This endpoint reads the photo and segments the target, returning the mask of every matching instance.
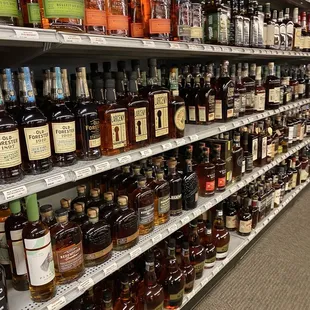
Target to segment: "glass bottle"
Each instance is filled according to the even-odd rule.
[[[20,3],[22,11],[23,20],[23,24],[25,27],[34,28],[40,28],[42,27],[41,22],[40,10],[38,0],[21,0]]]
[[[201,44],[203,43],[203,39],[204,33],[203,35],[204,22],[204,18],[203,14],[204,10],[204,3],[199,0],[191,0],[191,27],[190,31],[191,35],[191,39],[190,41],[197,44]]]
[[[85,204],[83,205],[87,205],[88,204],[88,200],[86,196],[86,185],[81,184],[76,187],[77,193],[77,197],[74,198],[71,202],[71,209],[73,209],[74,208],[74,204],[77,203],[81,202]]]
[[[234,142],[232,150],[233,171],[232,174],[232,183],[240,181],[242,177],[242,170],[243,154],[243,150],[241,146],[240,145],[240,140],[241,136],[239,132],[235,132],[233,142]]]
[[[56,292],[55,274],[53,257],[50,232],[46,225],[39,220],[39,212],[36,193],[26,197],[26,204],[28,221],[22,232],[23,243],[25,251],[26,262],[28,274],[30,295],[32,299],[37,302],[42,302],[53,298]]]
[[[76,68],[76,99],[77,103],[75,108],[76,126],[76,132],[77,154],[78,158],[82,160],[91,160],[100,158],[101,154],[100,149],[101,142],[100,129],[100,124],[97,106],[90,102],[90,97],[86,81],[83,76],[85,71],[85,67]]]
[[[126,0],[116,1],[110,0],[106,0],[105,2],[107,14],[107,34],[110,35],[126,37],[129,35],[128,11],[128,1]]]
[[[133,191],[132,195],[133,205],[134,209],[138,215],[139,221],[139,235],[144,235],[150,233],[154,228],[154,195],[153,190],[146,186],[146,177],[141,175],[138,179],[138,185],[137,189]]]
[[[128,208],[128,200],[127,196],[118,196],[118,208],[113,212],[111,216],[112,230],[113,250],[118,251],[122,250],[127,249],[137,244],[139,237],[139,232],[138,217],[134,210]]]
[[[242,141],[243,141],[242,145],[243,149],[243,156],[245,160],[245,164],[244,171],[247,173],[252,172],[253,168],[253,155],[249,150],[248,144],[249,142],[249,133],[246,131],[244,131],[242,137]]]
[[[198,186],[199,188],[198,178],[196,172],[193,171],[192,164],[192,160],[190,159],[186,159],[186,163],[185,170],[183,176],[182,189],[183,187],[182,193],[183,191],[183,209],[186,210],[192,210],[192,209],[196,208],[198,199]]]
[[[22,231],[25,226],[27,222],[26,217],[22,214],[21,209],[21,205],[19,200],[14,200],[9,203],[11,214],[6,220],[4,225],[5,231],[5,235],[7,243],[8,249],[8,255],[10,260],[12,275],[12,285],[15,290],[20,291],[24,291],[28,290],[28,279],[26,263],[24,255],[24,248],[22,238]],[[2,248],[1,252],[5,251]],[[3,261],[1,263],[4,267]]]
[[[0,246],[1,244],[0,251],[0,264],[4,267],[6,275],[6,279],[12,279],[12,274],[10,266],[10,260],[7,241],[6,237],[5,226],[5,222],[10,215],[11,213],[9,208],[7,204],[3,204],[1,205],[0,206]]]
[[[2,306],[3,310],[7,310],[9,309],[8,300],[7,292],[6,277],[4,266],[0,265],[0,278],[1,296],[0,294],[1,302],[1,308]]]
[[[52,1],[54,0],[38,0],[40,8],[42,25],[42,29],[54,29],[59,31],[70,32],[77,32],[79,33],[84,32],[84,28],[83,24],[84,20],[85,8],[84,1],[80,0],[67,3],[64,7],[62,0]]]
[[[31,174],[38,174],[47,172],[52,169],[51,153],[50,136],[46,117],[42,113],[36,106],[36,101],[33,88],[31,81],[30,71],[28,67],[20,67],[19,72],[20,94],[22,95],[20,99],[23,106],[22,116],[20,121],[21,125],[21,148],[26,151],[22,153],[23,157],[23,164],[25,172]]]
[[[87,209],[88,221],[84,223],[81,227],[83,234],[83,247],[84,259],[85,267],[91,267],[96,266],[104,262],[110,258],[113,245],[111,237],[111,230],[110,225],[103,220],[99,220],[98,208],[93,208]]]
[[[160,169],[156,171],[156,179],[152,181],[149,185],[150,188],[153,189],[154,193],[154,221],[155,225],[160,225],[166,223],[170,218],[170,186],[168,182],[164,179],[164,172]]]
[[[237,71],[235,88],[235,92],[239,93],[240,99],[240,109],[239,116],[245,116],[247,97],[247,91],[245,86],[243,85],[242,80],[242,64],[240,63],[238,63],[237,67]]]
[[[144,18],[142,10],[142,0],[132,0],[134,1],[130,1],[129,7],[130,23],[130,36],[136,38],[143,38],[144,36],[143,20]]]
[[[84,22],[85,30],[88,33],[104,35],[106,35],[107,31],[107,20],[105,6],[105,0],[86,0],[85,3],[85,18]]]
[[[55,226],[56,222],[56,220],[54,216],[53,208],[51,204],[46,204],[41,206],[40,205],[40,209],[41,221],[50,229]]]
[[[256,69],[255,89],[255,103],[254,110],[257,112],[263,112],[265,109],[266,92],[264,87],[262,84],[261,70],[261,66],[257,66]]]
[[[65,284],[80,278],[84,272],[83,248],[82,243],[82,232],[78,224],[68,221],[68,214],[67,210],[60,208],[55,211],[57,223],[51,230],[51,240],[53,252],[53,256],[55,265],[56,281],[57,284]]]
[[[268,62],[268,75],[266,79],[265,85],[266,93],[266,103],[265,105],[266,109],[275,109],[279,108],[280,104],[280,96],[281,92],[280,83],[280,79],[277,77],[275,75],[274,63],[270,62],[269,64]]]
[[[242,83],[246,89],[246,105],[245,114],[251,114],[254,112],[255,100],[255,81],[251,78],[249,76],[249,67],[248,63],[244,63],[243,65],[242,72]]]
[[[250,235],[252,228],[252,215],[249,209],[249,205],[251,201],[251,199],[249,198],[244,198],[243,203],[243,205],[239,212],[238,232],[238,234],[242,236],[246,236]]]
[[[172,0],[171,11],[172,33],[173,40],[176,41],[189,42],[191,38],[191,20],[192,16],[191,11],[191,1],[187,0]]]
[[[215,156],[213,161],[215,168],[215,189],[218,191],[224,191],[226,188],[226,163],[225,161],[221,159],[221,145],[219,144],[215,144],[214,146]]]
[[[72,222],[74,222],[80,226],[81,226],[88,221],[88,218],[85,213],[85,206],[84,202],[76,202],[75,204],[74,202],[74,207],[75,215],[73,219],[72,218]]]
[[[270,3],[266,3],[265,6],[265,18],[264,29],[266,33],[266,37],[265,41],[266,48],[273,48],[275,39],[275,24],[272,18],[271,11]]]
[[[102,217],[103,212],[104,208],[104,202],[102,198],[100,196],[100,189],[98,188],[92,188],[90,191],[90,199],[87,204],[86,209],[93,207],[99,208],[98,209],[100,217]]]
[[[182,244],[182,248],[181,263],[180,268],[182,271],[185,277],[185,284],[184,293],[187,294],[193,291],[195,279],[196,279],[196,273],[195,269],[191,263],[190,258],[190,252],[189,243],[185,240]]]
[[[121,291],[120,296],[116,301],[113,309],[116,310],[125,310],[123,309],[133,310],[136,308],[134,302],[132,301],[130,287],[128,276],[127,276],[123,274],[120,282],[121,286]]]
[[[223,212],[222,203],[220,203],[220,204],[216,206],[216,214],[213,225],[213,241],[216,248],[216,259],[219,260],[225,259],[228,253],[230,239],[230,235],[226,228],[224,223]]]
[[[206,225],[203,239],[202,244],[204,246],[206,255],[205,253],[206,258],[205,259],[205,263],[204,268],[208,269],[213,267],[215,265],[216,259],[216,248],[213,240],[212,231],[212,224],[209,222],[207,222]]]

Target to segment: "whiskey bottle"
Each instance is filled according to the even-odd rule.
[[[82,202],[85,206],[86,205],[88,204],[88,200],[86,196],[86,185],[81,184],[83,185],[79,185],[76,187],[77,193],[77,197],[74,198],[71,202],[71,208],[73,211],[74,207],[74,204]]]
[[[198,178],[196,172],[193,171],[192,164],[192,160],[190,159],[186,159],[186,163],[185,170],[183,176],[182,189],[183,187],[182,193],[183,191],[183,209],[186,210],[191,210],[195,208],[196,208],[198,199]]]
[[[242,170],[243,154],[243,150],[240,144],[240,142],[241,136],[239,132],[235,132],[234,135],[234,140],[233,138],[234,144],[232,150],[233,172],[232,170],[232,182],[234,183],[240,181],[242,177]]]
[[[88,220],[81,228],[83,233],[83,247],[84,259],[85,267],[91,267],[96,266],[104,262],[110,258],[113,245],[111,237],[111,230],[110,225],[103,220],[99,220],[98,208],[90,208],[87,210]]]
[[[215,114],[215,99],[216,91],[215,86],[211,85],[211,81],[213,77],[213,64],[209,64],[207,67],[207,71],[204,78],[204,84],[202,88],[200,93],[201,99],[200,99],[203,106],[201,107],[205,108],[206,120],[206,124],[209,124],[214,122]]]
[[[204,22],[203,13],[204,9],[203,5],[205,4],[199,0],[191,0],[191,19],[190,17],[191,22],[190,37],[190,41],[194,43],[201,44],[203,43],[203,32]]]
[[[258,125],[258,132],[259,130],[258,139],[258,159],[257,164],[260,168],[261,167],[267,164],[267,135],[264,128],[264,122],[259,122]]]
[[[243,41],[244,37],[243,32],[243,17],[239,8],[239,4],[237,0],[232,0],[231,3],[231,8],[232,20],[230,24],[230,45],[241,46],[243,46]]]
[[[127,106],[128,110],[128,124],[134,124],[134,126],[129,126],[128,130],[129,138],[129,145],[130,149],[134,149],[147,146],[149,143],[149,134],[150,136],[149,127],[149,102],[142,97],[139,93],[138,88],[137,78],[138,78],[137,72],[131,72],[130,76],[129,85],[129,90],[128,97],[130,98]]]
[[[258,47],[261,48],[265,48],[266,46],[266,35],[265,31],[264,22],[265,15],[263,11],[263,5],[258,5],[257,7],[258,23],[259,23],[258,30]],[[267,31],[267,28],[266,29]]]
[[[36,0],[22,0],[17,2],[20,3],[22,12],[23,20],[23,26],[33,28],[40,28],[42,27],[41,22],[40,10],[38,1]]]
[[[242,80],[242,65],[240,62],[237,67],[237,71],[235,89],[235,101],[236,99],[236,93],[240,94],[239,95],[240,105],[239,116],[245,116],[247,97],[247,91],[245,86],[243,85]]]
[[[74,2],[70,2],[63,6],[63,2],[60,0],[55,1],[51,0],[44,1],[42,0],[38,0],[40,8],[42,27],[44,29],[54,29],[59,31],[70,32],[84,32],[84,28],[83,24],[84,20],[85,9],[84,0],[79,0]]]
[[[244,172],[248,173],[253,171],[253,155],[249,150],[249,145],[248,147],[249,141],[249,133],[246,131],[244,131],[242,137],[242,143],[244,162]]]
[[[202,243],[205,249],[205,257],[206,255],[205,261],[204,268],[208,269],[213,267],[215,265],[216,259],[216,248],[213,240],[212,231],[212,224],[209,222],[207,222],[205,228],[204,234],[203,241]]]
[[[154,228],[154,195],[153,190],[146,186],[146,177],[141,175],[138,179],[138,185],[137,189],[133,191],[131,199],[133,200],[133,205],[134,209],[138,215],[139,221],[139,235],[144,235],[150,233]]]
[[[182,271],[185,277],[185,284],[184,293],[187,294],[193,291],[194,284],[196,277],[196,273],[195,269],[192,265],[190,259],[190,254],[189,243],[185,240],[182,244],[182,256],[181,254],[182,259],[181,261],[180,268]]]
[[[160,225],[166,223],[170,218],[170,186],[168,182],[164,179],[164,172],[160,169],[156,171],[156,178],[153,182],[149,184],[149,186],[154,192],[154,221],[155,225]]]
[[[272,17],[274,32],[274,38],[273,42],[274,42],[273,46],[270,48],[277,50],[279,50],[281,47],[281,42],[280,29],[280,25],[278,21],[278,12],[277,10],[273,10]],[[285,37],[283,37],[283,40],[285,40]]]
[[[4,267],[7,280],[8,279],[12,279],[12,274],[10,266],[10,260],[7,241],[6,237],[5,226],[5,222],[9,216],[10,216],[11,212],[7,204],[4,204],[0,205],[0,238],[1,242],[0,255],[0,262],[3,267]]]
[[[53,208],[51,204],[47,204],[40,206],[40,209],[39,209],[41,217],[41,221],[50,229],[56,225],[56,219],[54,215]]]
[[[261,66],[257,66],[256,69],[255,89],[255,103],[254,110],[257,112],[262,112],[265,110],[266,92],[264,87],[262,84],[261,70]]]
[[[28,220],[23,215],[21,211],[21,205],[19,200],[14,200],[9,203],[11,214],[6,220],[4,224],[5,228],[5,235],[7,243],[8,249],[8,253],[10,261],[12,274],[12,285],[15,290],[20,291],[24,291],[28,290],[28,280],[26,263],[24,255],[24,248],[22,238],[22,231],[26,224]],[[2,243],[4,238],[3,236],[1,241]],[[3,249],[0,250],[3,252]],[[3,261],[0,262],[3,264]]]
[[[299,8],[295,7],[293,11],[293,36],[292,49],[295,51],[300,51],[301,49],[301,25],[299,21]]]
[[[226,228],[225,227],[223,216],[223,212],[222,203],[216,206],[216,214],[213,225],[213,241],[216,248],[216,259],[218,260],[225,259],[228,253],[230,239],[230,235]]]
[[[234,112],[234,118],[238,118],[240,116],[241,104],[240,98],[240,94],[237,88],[236,77],[236,66],[234,63],[232,66],[231,64],[231,68],[230,75],[231,79],[233,82],[235,86],[234,95],[234,108],[233,106]]]
[[[242,83],[246,89],[246,101],[245,114],[251,114],[254,112],[255,100],[255,81],[251,78],[249,76],[249,67],[248,63],[244,63],[243,65],[242,72]]]
[[[57,223],[51,230],[51,239],[54,261],[55,265],[56,281],[57,284],[65,284],[80,278],[84,272],[83,247],[82,244],[82,232],[78,224],[68,221],[68,214],[67,210],[60,208],[55,211]]]
[[[68,214],[69,221],[72,221],[74,218],[75,214],[73,210],[71,208],[71,199],[66,198],[62,198],[60,201],[60,205],[62,209],[63,208],[67,210]]]
[[[283,21],[286,26],[286,41],[285,50],[291,50],[293,49],[294,35],[294,23],[290,18],[290,8],[286,8],[285,11],[284,19]],[[298,22],[298,7],[297,9],[297,24]]]
[[[101,155],[100,147],[101,143],[100,124],[97,106],[91,103],[88,89],[86,80],[83,79],[83,74],[84,69],[81,67],[76,69],[76,99],[77,103],[75,108],[76,124],[76,129],[77,155],[79,159],[84,160],[89,160],[98,159]]]
[[[8,1],[10,2],[5,3],[1,3],[0,8],[1,12],[0,23],[1,25],[10,26],[18,26],[19,20],[19,10],[17,1],[13,0]]]
[[[177,66],[170,69],[169,81],[171,94],[171,99],[169,105],[169,135],[172,139],[184,137],[185,126],[186,114],[185,103],[183,99],[179,95],[179,88],[178,81],[179,75]]]
[[[52,93],[51,98],[51,102],[53,106],[50,117],[50,130],[52,134],[52,155],[54,164],[58,166],[68,166],[76,163],[76,142],[75,119],[74,115],[68,108],[65,104],[63,87],[62,85],[61,72],[59,67],[51,68],[51,72],[52,82],[51,87]]]
[[[215,144],[214,147],[215,156],[213,162],[213,163],[215,167],[215,189],[218,191],[224,191],[226,188],[226,164],[225,160],[222,160],[221,157],[221,145],[219,144]]]
[[[76,202],[75,204],[74,202],[74,207],[75,215],[73,219],[72,218],[72,222],[74,222],[80,226],[81,226],[88,221],[88,218],[85,213],[85,204],[82,202]]]
[[[251,200],[249,198],[245,198],[243,201],[243,207],[240,209],[239,214],[238,233],[238,234],[242,236],[246,236],[250,235],[252,228],[252,217],[251,213],[249,209],[249,204]]]
[[[143,11],[142,0],[135,0],[130,2],[129,6],[130,26],[130,36],[136,38],[143,38],[144,36],[144,32],[143,21],[145,17],[143,14]],[[135,70],[134,68],[133,71]]]
[[[99,217],[101,218],[103,214],[104,206],[104,202],[102,198],[101,200],[100,193],[100,189],[98,188],[92,188],[90,191],[90,199],[87,204],[86,209],[87,209],[86,211],[87,213],[88,208],[94,208],[92,207],[98,208],[99,213],[98,216]]]
[[[118,251],[122,250],[127,249],[137,244],[139,237],[139,232],[138,217],[134,210],[128,208],[128,200],[127,196],[118,196],[118,208],[113,212],[111,216],[112,230],[113,250]]]
[[[144,97],[149,100],[150,104],[150,132],[151,142],[154,143],[162,141],[169,138],[169,114],[168,109],[170,100],[169,91],[159,85],[157,70],[157,63],[156,59],[149,59],[149,70],[150,76],[148,80],[148,87],[146,87],[144,91],[145,95]]]
[[[287,39],[286,26],[283,20],[284,20],[284,16],[283,11],[284,10],[279,11],[278,20],[279,29],[280,33],[280,50],[285,50],[287,45]]]
[[[182,179],[176,170],[177,162],[177,161],[172,159],[168,161],[168,174],[166,178],[170,185],[170,215],[172,216],[176,216],[181,214],[182,212]]]
[[[116,301],[113,309],[116,310],[125,310],[123,309],[133,310],[136,308],[133,299],[132,301],[130,286],[128,276],[127,276],[124,274],[122,274],[122,278],[120,282],[121,286],[121,291],[120,296]]]
[[[266,3],[265,6],[265,24],[267,29],[266,32],[266,48],[273,48],[275,44],[275,23],[272,17],[270,5],[270,3]],[[279,40],[279,33],[277,33],[277,40]]]
[[[274,64],[275,63],[272,62],[268,63],[268,75],[266,79],[265,85],[266,91],[266,103],[265,105],[267,109],[275,109],[279,108],[280,104],[280,91],[281,93],[280,86],[280,80],[279,78],[275,76],[275,71]]]
[[[88,33],[104,35],[106,35],[107,31],[107,21],[105,5],[105,0],[95,0],[97,1],[90,0],[86,0],[85,3],[85,18],[84,22],[85,30]]]
[[[258,47],[258,37],[259,21],[258,14],[256,14],[254,7],[254,1],[250,1],[248,5],[247,12],[247,14],[250,19],[250,46],[253,47]]]
[[[190,42],[191,36],[191,20],[192,16],[191,11],[191,1],[189,0],[185,0],[183,1],[172,1],[171,10],[172,33],[173,40],[176,41]]]
[[[23,163],[25,172],[31,174],[38,174],[47,172],[52,169],[51,150],[49,128],[48,129],[47,119],[36,106],[36,101],[33,88],[31,81],[30,71],[28,67],[21,67],[19,70],[20,96],[20,100],[23,106],[22,116],[20,121],[21,127],[21,148],[28,151],[23,152]]]
[[[23,246],[24,244],[26,262],[29,282],[29,289],[32,300],[39,302],[43,302],[53,298],[56,292],[54,263],[53,257],[50,232],[46,225],[39,220],[39,213],[36,193],[26,197],[26,203],[28,222],[22,232]]]

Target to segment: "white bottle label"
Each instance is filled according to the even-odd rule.
[[[282,189],[277,189],[276,191],[275,189],[274,203],[278,205],[280,204],[281,190]]]
[[[217,119],[221,120],[222,118],[222,101],[220,100],[216,100],[215,105],[215,119]]]
[[[13,167],[21,164],[22,160],[21,159],[21,154],[19,137],[19,133],[17,129],[16,130],[8,132],[0,133],[0,169]]]
[[[242,219],[239,223],[239,232],[242,233],[250,233],[252,229],[252,219],[247,221],[242,221]]]
[[[9,265],[10,263],[9,255],[8,250],[7,241],[5,233],[5,224],[4,222],[0,222],[0,263],[5,265]]]
[[[14,258],[14,259],[16,270],[17,275],[22,275],[27,274],[26,261],[25,259],[24,248],[22,237],[22,229],[18,230],[12,231],[10,231],[10,234],[12,242],[12,247]]]
[[[143,108],[135,108],[134,111],[135,131],[136,142],[138,142],[146,140],[148,136],[147,121],[147,111],[146,107],[141,107]]]
[[[255,110],[258,111],[264,111],[265,109],[265,93],[257,93],[255,96]]]
[[[73,122],[57,123],[52,123],[53,142],[54,144],[55,153],[57,154],[74,152],[76,149],[76,140],[75,121],[71,121]]]
[[[200,106],[198,107],[199,117],[199,121],[202,122],[206,122],[206,108],[202,106]]]
[[[126,128],[127,124],[126,123],[126,117],[125,112],[120,112],[116,113],[111,113],[111,125],[112,139],[113,149],[116,149],[124,147],[127,145],[127,137]]]
[[[266,45],[271,46],[272,46],[276,43],[274,41],[275,39],[275,26],[273,25],[267,25],[267,36]]]
[[[266,158],[267,156],[267,137],[264,137],[262,140],[262,159]]]
[[[169,126],[168,119],[169,121],[168,114],[168,95],[169,94],[166,93],[162,94],[158,94],[154,95],[155,125],[155,137],[166,135],[169,133]],[[125,123],[125,127],[126,129],[126,125]]]
[[[195,106],[189,106],[189,120],[192,121],[196,121],[196,110]]]
[[[253,161],[256,161],[258,157],[258,139],[253,139],[252,142],[252,149]]]

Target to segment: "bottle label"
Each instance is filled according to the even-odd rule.
[[[223,246],[221,247],[216,247],[216,258],[218,259],[222,259],[226,257],[228,253],[229,244],[228,243]]]
[[[215,105],[215,119],[223,120],[222,119],[222,100],[216,100]]]
[[[174,121],[175,125],[178,130],[182,131],[186,128],[185,127],[186,111],[185,106],[182,106],[177,109],[174,116]]]
[[[217,180],[218,189],[219,188],[221,188],[226,186],[226,177],[219,177]],[[226,172],[225,170],[225,174],[226,176]]]
[[[29,23],[41,23],[41,19],[39,5],[38,3],[27,3],[27,7],[28,19]]]
[[[255,110],[258,111],[264,111],[265,109],[265,93],[257,93],[255,96]]]
[[[262,148],[261,159],[263,159],[267,157],[267,137],[264,137],[262,140]]]
[[[196,272],[196,276],[198,273],[204,272],[203,271],[205,263],[205,261],[203,261],[194,265],[194,268]]]
[[[17,129],[15,130],[10,132],[0,133],[0,169],[13,167],[17,166],[21,164],[21,154],[19,137],[19,133]]]
[[[243,17],[239,15],[235,17],[235,41],[237,45],[239,45],[243,44],[244,33],[243,28]]]
[[[7,17],[18,17],[18,10],[17,1],[13,0],[0,0],[0,16]]]
[[[139,237],[139,232],[138,230],[133,234],[124,238],[120,238],[116,239],[116,244],[119,245],[123,245],[129,243]]]
[[[50,231],[44,236],[39,238],[33,239],[24,239],[25,252],[28,269],[28,273],[29,279],[30,284],[34,286],[39,286],[44,285],[50,282],[55,278],[55,274],[53,256],[51,244]]]
[[[205,263],[205,268],[210,268],[214,266],[216,261],[216,255],[210,258],[206,258]]]
[[[84,19],[84,12],[85,8],[83,0],[72,0],[66,1],[65,6],[63,0],[43,0],[44,12],[45,18],[65,18],[80,19]]]
[[[294,189],[297,185],[297,173],[293,173],[292,180],[292,189]]]
[[[241,94],[240,95],[240,103],[241,101],[240,112],[243,113],[244,113],[246,108],[246,104],[247,100],[246,95],[245,93]]]
[[[7,241],[5,231],[5,222],[0,222],[0,264],[7,265],[11,264],[10,263]]]
[[[252,218],[251,220],[245,221],[240,220],[239,225],[239,232],[242,233],[250,233],[252,229]]]
[[[142,38],[144,37],[144,33],[143,24],[141,23],[131,23],[131,37]]]
[[[215,189],[215,180],[211,181],[207,181],[206,184],[206,188],[205,186],[206,192],[213,192]]]
[[[142,107],[144,108],[135,108],[134,110],[135,130],[135,138],[136,142],[147,140],[148,136],[147,119],[147,111],[146,107]]]
[[[168,194],[167,196],[161,197],[158,198],[158,213],[161,214],[165,214],[169,212],[170,210],[170,197]]]
[[[113,31],[122,30],[128,31],[129,27],[128,22],[128,16],[120,15],[116,15],[108,14],[107,17],[107,28],[109,31]]]
[[[264,13],[260,12],[258,12],[259,23],[258,30],[258,46],[261,47],[265,46],[264,43],[264,29],[265,31],[264,22]]]
[[[245,158],[243,158],[242,163],[242,171],[241,171],[243,175],[245,173],[246,169],[246,162]]]
[[[191,27],[188,25],[178,25],[177,28],[178,36],[181,37],[190,37],[191,35]]]
[[[18,230],[14,230],[10,231],[10,234],[12,242],[12,249],[14,257],[14,261],[17,275],[23,275],[27,274],[26,262],[24,252],[24,247],[22,237],[22,229]]]
[[[251,45],[254,46],[258,46],[258,40],[259,24],[259,20],[258,16],[253,16],[251,22],[251,40]]]
[[[52,123],[53,142],[54,144],[55,153],[57,154],[73,152],[76,150],[76,140],[75,121],[71,121],[73,122],[57,123]]]
[[[198,106],[199,117],[199,121],[202,122],[206,122],[206,108],[202,106]]]
[[[97,252],[86,254],[84,254],[84,260],[87,261],[92,261],[104,256],[105,256],[112,251],[113,247],[113,243],[112,242],[109,246]]]
[[[267,36],[266,45],[269,46],[274,46],[275,44],[275,25],[270,24],[272,25],[267,25]],[[278,38],[277,39],[278,41]]]
[[[247,156],[245,159],[245,167],[246,171],[252,171],[253,169],[253,157],[251,156]]]
[[[293,41],[294,29],[294,25],[291,21],[287,23],[286,28],[286,49],[287,47],[290,51],[292,48]]]
[[[281,50],[285,50],[286,46],[287,37],[286,34],[286,28],[285,24],[281,24],[279,29],[280,33],[280,46]]]
[[[171,23],[170,19],[166,19],[162,18],[163,19],[149,19],[149,28],[150,34],[169,34],[170,32],[171,27]]]
[[[208,121],[213,121],[215,118],[215,96],[213,95],[209,95],[208,99],[209,107]]]
[[[274,203],[278,205],[280,205],[281,190],[282,189],[276,189],[275,192],[274,199]]]
[[[203,28],[201,27],[192,27],[191,26],[190,35],[192,39],[195,38],[202,39],[203,37]]]
[[[294,139],[294,126],[289,126],[288,139],[290,144],[291,143],[292,143]]]
[[[305,92],[305,84],[299,84],[298,87],[298,94],[299,94],[303,95]]]
[[[234,216],[226,216],[226,227],[229,229],[235,229],[237,226],[237,215],[232,215]]]
[[[25,139],[27,147],[28,154],[29,160],[39,160],[47,158],[51,156],[50,138],[48,125],[46,123],[46,125],[38,127],[24,128]]]
[[[168,95],[169,94],[165,93],[163,94],[156,94],[155,93],[154,98],[155,128],[155,137],[166,135],[169,133],[168,111]]]
[[[250,44],[250,19],[245,17],[244,16],[243,25],[243,30],[244,36],[243,40],[244,46],[249,46]]]
[[[125,112],[119,112],[117,113],[111,113],[111,121],[112,141],[113,149],[117,149],[123,147],[127,145],[126,124],[126,117]]]
[[[196,121],[196,110],[195,106],[190,106],[188,107],[189,111],[189,121]]]
[[[99,26],[106,27],[107,23],[106,12],[102,10],[86,8],[85,11],[85,18],[84,25],[87,26]]]
[[[252,148],[253,162],[257,160],[258,156],[258,139],[256,138],[252,140]]]
[[[62,273],[65,272],[69,271],[79,266],[83,263],[83,253],[82,242],[77,243],[79,244],[73,244],[65,248],[54,251],[54,260],[58,267],[58,272]]]
[[[177,305],[182,302],[184,293],[184,287],[183,289],[178,292],[179,293],[174,294],[170,294],[169,297],[169,306],[173,306]]]
[[[306,181],[309,175],[308,168],[307,166],[307,169],[301,169],[300,173],[300,177],[301,181]]]
[[[146,225],[150,224],[154,222],[154,204],[152,204],[146,207],[138,208],[139,221],[140,225]]]
[[[254,108],[255,104],[255,94],[254,89],[253,91],[247,92],[246,95],[246,110],[248,109],[250,110]]]
[[[228,25],[229,22],[227,12],[222,11],[222,12],[218,14],[218,19],[219,23],[218,27],[219,31],[218,33],[219,37],[218,39],[219,43],[228,44],[229,40]]]
[[[298,27],[294,28],[294,47],[297,48],[301,48],[301,29],[300,27],[296,28]]]

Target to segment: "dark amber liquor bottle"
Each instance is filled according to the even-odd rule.
[[[183,206],[184,210],[190,210],[196,208],[198,199],[198,178],[196,172],[193,171],[192,164],[192,160],[190,159],[186,159],[186,165],[185,170],[183,176],[182,189],[183,187]]]
[[[25,27],[36,28],[41,28],[41,21],[40,10],[38,0],[21,0],[21,6],[23,18],[24,25]]]
[[[194,267],[192,265],[190,259],[190,254],[189,243],[187,242],[183,242],[182,245],[182,258],[180,268],[182,270],[185,277],[185,287],[184,292],[187,294],[191,292],[193,290],[196,277],[196,271]]]
[[[213,161],[213,162],[215,166],[215,187],[217,191],[224,191],[226,188],[226,163],[225,161],[221,159],[221,145],[219,144],[215,145],[214,144],[215,150],[215,157]]]
[[[107,31],[107,20],[105,6],[105,0],[86,0],[85,3],[85,19],[84,24],[86,32],[94,34],[98,34],[105,35]]]
[[[205,247],[206,255],[204,268],[209,269],[207,268],[211,268],[215,265],[216,259],[216,248],[214,244],[212,233],[212,224],[209,222],[207,222],[205,229],[204,237],[202,242],[204,247]]]

